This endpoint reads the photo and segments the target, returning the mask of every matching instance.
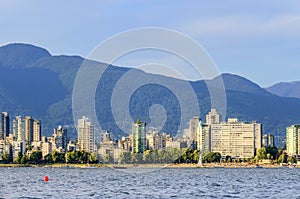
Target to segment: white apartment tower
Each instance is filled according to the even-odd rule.
[[[292,125],[286,128],[286,151],[288,155],[298,155],[300,151],[299,149],[300,149],[299,135],[300,131],[300,125]]]
[[[227,122],[221,122],[221,117],[214,108],[206,116],[206,124],[202,124],[200,120],[197,132],[197,148],[204,152],[208,151],[217,152],[221,153],[222,156],[230,156],[236,158],[250,158],[254,157],[257,151],[262,145],[262,124],[255,122],[248,123],[244,122],[239,122],[237,118],[229,118]]]
[[[94,131],[94,126],[90,120],[86,117],[84,115],[84,117],[78,120],[78,143],[79,149],[87,152],[91,153],[95,152],[95,148]]]

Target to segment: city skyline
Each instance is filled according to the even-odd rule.
[[[78,120],[77,130],[78,135],[76,143],[71,142],[67,137],[67,130],[61,126],[55,127],[52,137],[41,136],[41,121],[34,119],[30,116],[23,117],[17,115],[13,121],[13,132],[9,132],[9,136],[3,138],[4,142],[4,146],[12,147],[12,156],[14,160],[20,152],[24,154],[32,149],[42,151],[43,158],[54,151],[61,153],[69,152],[70,147],[74,150],[80,150],[91,154],[96,152],[102,157],[110,156],[118,159],[115,155],[115,151],[118,150],[118,156],[122,152],[130,152],[139,154],[143,154],[147,150],[174,149],[189,148],[195,150],[197,149],[202,152],[217,152],[225,156],[230,156],[234,158],[252,158],[262,146],[262,124],[253,122],[252,123],[238,122],[237,118],[229,118],[227,122],[221,120],[221,117],[215,109],[211,109],[206,116],[206,123],[202,123],[201,119],[197,115],[190,119],[189,128],[185,130],[181,138],[173,138],[165,132],[160,132],[153,130],[153,128],[146,130],[146,123],[138,119],[132,123],[132,131],[127,138],[123,137],[119,140],[113,140],[109,132],[105,130],[102,134],[102,139],[100,143],[100,149],[96,143],[94,126],[90,119],[84,116]],[[3,127],[4,120],[0,120],[0,127]],[[6,152],[11,150],[5,149]],[[10,115],[5,113],[7,117]]]

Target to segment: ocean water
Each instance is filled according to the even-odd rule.
[[[258,168],[241,169],[217,168],[205,169],[207,168],[193,168],[189,169],[179,168],[168,168],[153,170],[149,170],[140,168],[119,170],[107,168],[84,168],[86,169],[72,168],[0,168],[0,197],[3,198],[300,198],[300,169],[292,168],[274,168],[270,169]],[[49,182],[43,181],[45,175],[49,176]]]

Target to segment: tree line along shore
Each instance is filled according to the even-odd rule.
[[[203,154],[202,161],[203,164],[199,165],[200,150],[193,150],[189,148],[177,150],[148,150],[143,153],[122,152],[117,159],[109,156],[103,157],[100,163],[96,154],[83,151],[72,151],[65,153],[61,153],[54,151],[43,158],[41,151],[35,151],[29,154],[24,155],[20,152],[14,160],[9,159],[10,155],[3,154],[0,163],[0,167],[66,167],[70,166],[75,167],[84,168],[92,166],[93,167],[116,167],[116,165],[121,165],[127,167],[166,167],[177,168],[188,167],[190,168],[197,167],[253,167],[259,165],[263,165],[263,167],[276,167],[284,165],[292,165],[296,166],[297,160],[296,156],[288,156],[283,149],[279,149],[275,146],[271,147],[263,147],[257,151],[256,157],[246,159],[240,158],[233,158],[229,156],[222,157],[220,153],[216,152],[207,152]]]

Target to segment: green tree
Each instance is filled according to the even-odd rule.
[[[288,161],[288,155],[285,153],[284,153],[280,155],[278,159],[278,163],[287,163]]]
[[[131,156],[130,152],[123,152],[121,153],[120,154],[118,160],[119,163],[127,163],[127,164],[131,163]]]
[[[14,159],[14,162],[17,164],[21,164],[21,160],[23,156],[22,152],[18,152],[18,156]]]
[[[276,155],[278,152],[278,148],[275,146],[270,146],[266,147],[266,153],[271,155],[271,159],[276,159]]]
[[[79,154],[79,163],[84,164],[86,164],[88,161],[89,153],[84,151],[80,151]]]
[[[204,155],[203,160],[203,161],[209,163],[216,162],[220,162],[221,156],[222,155],[218,152],[208,152]]]
[[[89,163],[94,164],[98,163],[98,155],[95,153],[91,153],[89,156],[88,161]]]
[[[113,163],[113,156],[110,154],[104,154],[102,157],[103,162],[106,163]]]
[[[193,163],[197,163],[199,161],[200,151],[198,150],[194,150],[192,159]]]
[[[47,154],[44,158],[44,162],[47,163],[53,163],[52,156],[52,154]]]
[[[2,155],[2,159],[3,163],[7,163],[6,164],[11,162],[12,160],[11,155],[6,153],[5,153]]]
[[[138,154],[136,153],[131,153],[131,163],[135,164],[138,163]]]
[[[26,150],[27,151],[31,151],[32,149],[32,147],[29,143],[28,146],[27,144],[25,148]]]
[[[232,162],[232,160],[231,156],[227,155],[225,158],[225,160],[227,163]]]
[[[152,156],[151,158],[151,153],[154,153],[152,151],[148,150],[146,150],[143,154],[143,162],[148,163],[153,163]]]
[[[57,151],[53,151],[51,154],[51,156],[53,163],[58,163],[59,161],[59,153]]]
[[[157,152],[158,158],[158,163],[165,163],[168,159],[167,155],[168,157],[168,155],[166,151],[161,149],[160,148]]]
[[[261,147],[263,148],[258,149],[256,157],[257,157],[257,160],[267,159],[267,152],[265,147]]]
[[[53,151],[51,154],[51,156],[53,163],[65,163],[65,155],[64,153],[60,153],[56,151]]]
[[[288,158],[288,162],[292,164],[296,164],[297,162],[297,157],[293,155],[294,156],[289,156]]]
[[[26,164],[28,161],[26,156],[25,155],[23,156],[22,157],[20,161],[20,164]]]
[[[40,151],[34,151],[30,154],[29,158],[29,162],[35,164],[37,164],[41,162],[42,158],[42,152]]]

